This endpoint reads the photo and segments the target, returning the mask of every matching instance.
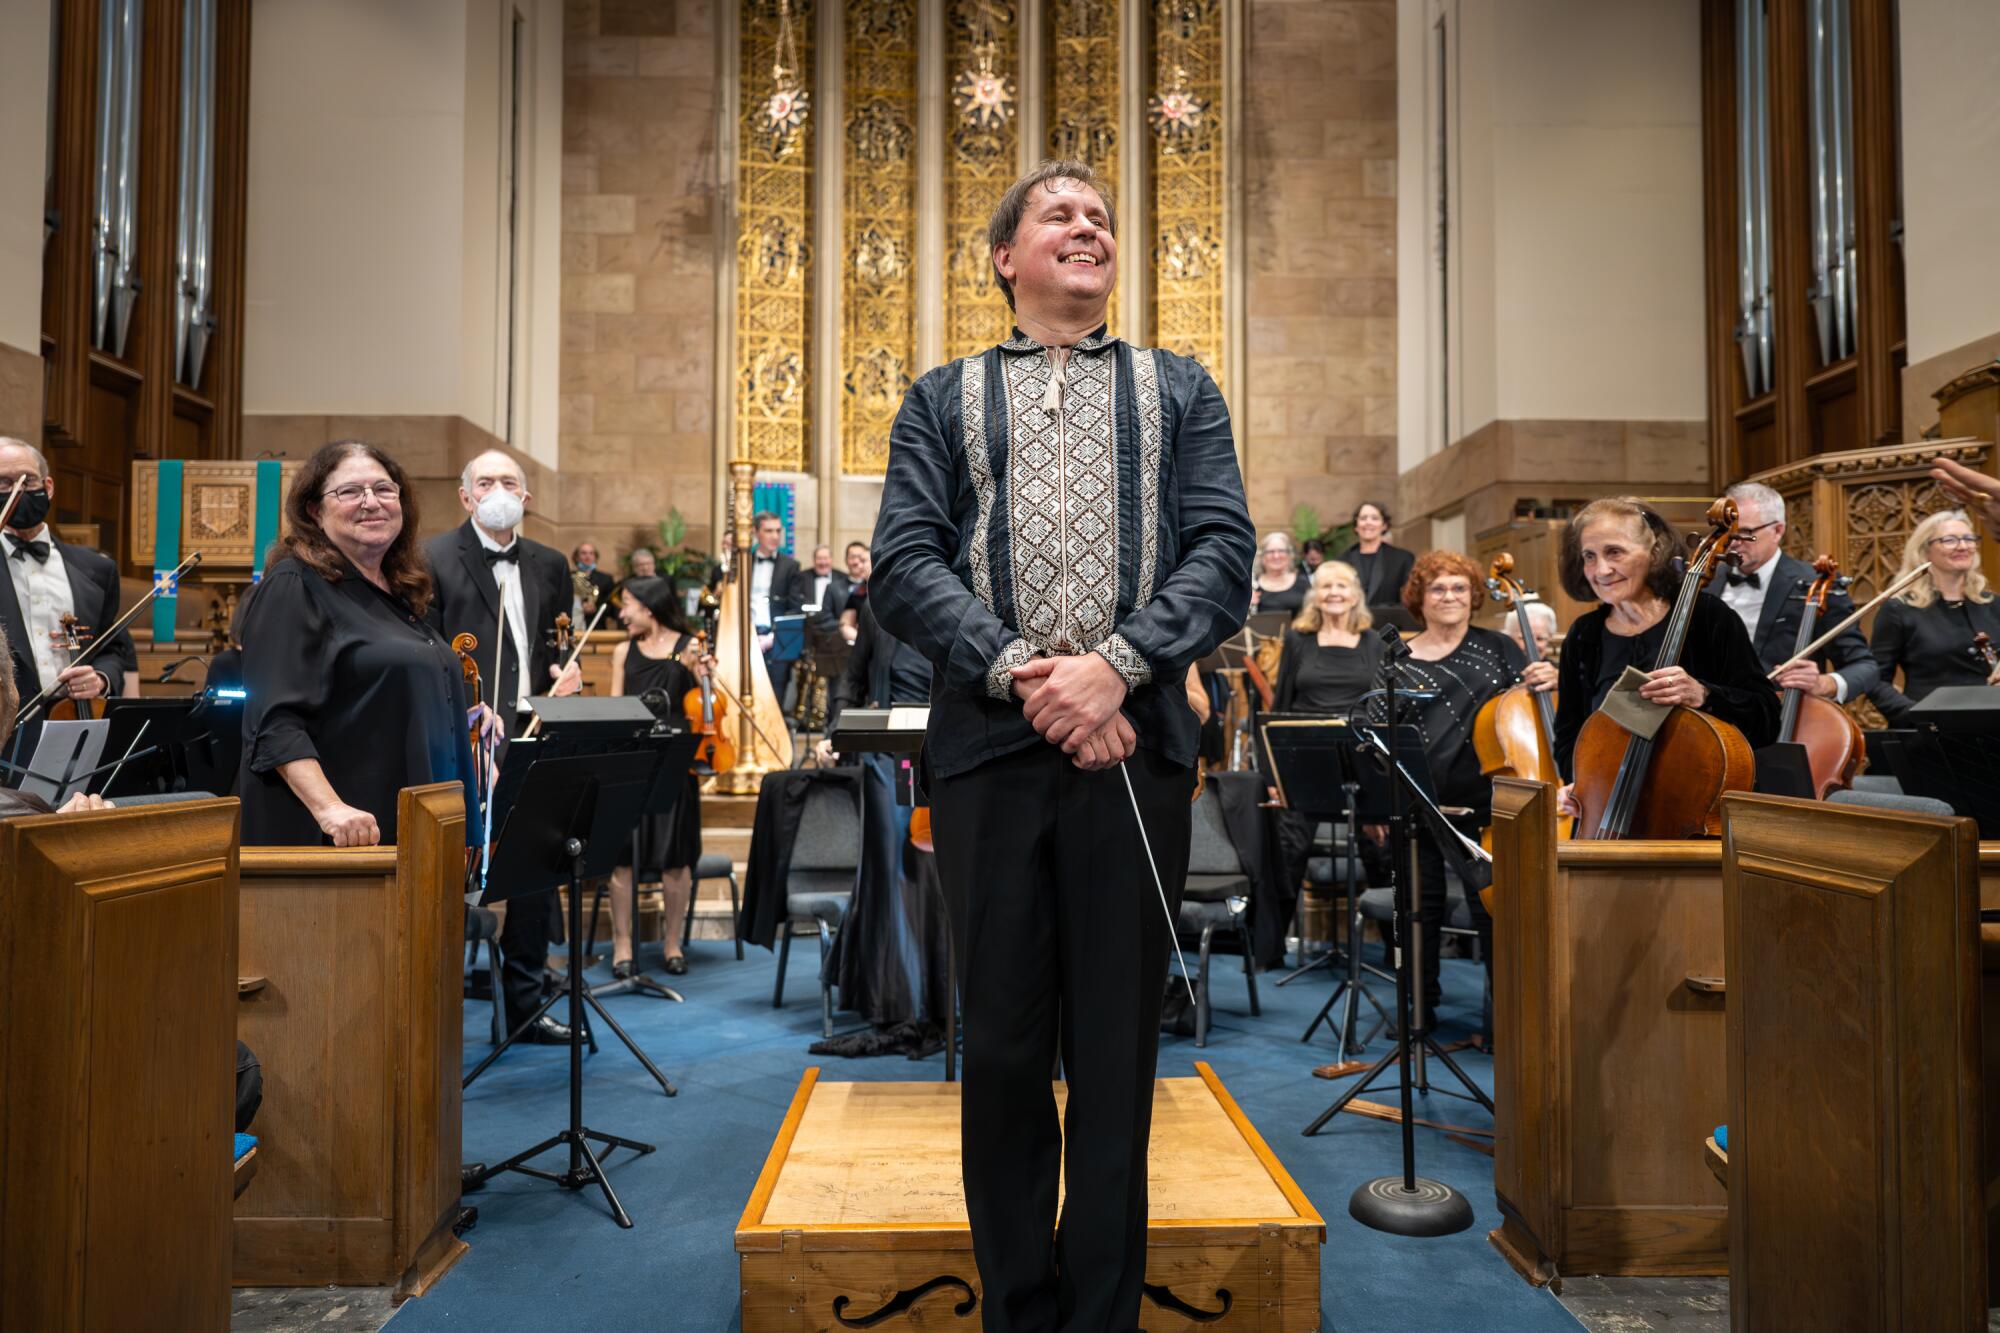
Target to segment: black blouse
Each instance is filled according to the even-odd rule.
[[[475,836],[476,802],[462,671],[432,612],[419,618],[404,600],[376,588],[355,570],[333,583],[291,557],[269,569],[243,617],[244,746],[239,775],[243,845],[319,845],[325,840],[314,818],[276,771],[281,764],[316,757],[339,800],[376,816],[384,845],[395,841],[398,792],[407,786],[455,780],[465,784],[469,838]]]
[[[1290,587],[1279,591],[1266,590],[1253,583],[1257,601],[1251,613],[1256,614],[1283,612],[1288,615],[1294,615],[1303,608],[1311,582],[1311,576],[1303,572],[1297,572]]]
[[[1886,602],[1877,615],[1870,646],[1881,673],[1879,684],[1869,693],[1890,721],[1900,721],[1914,704],[1941,686],[1985,685],[1990,669],[1973,651],[1974,634],[1985,632],[2000,646],[2000,600],[1947,602],[1941,597],[1920,609],[1897,597]],[[1900,667],[1904,677],[1900,691],[1895,686],[1895,674]]]
[[[1768,681],[1741,618],[1717,597],[1702,593],[1695,605],[1679,664],[1710,691],[1703,711],[1740,729],[1753,749],[1770,744],[1777,738],[1780,710],[1780,694]],[[1573,778],[1572,762],[1577,736],[1626,664],[1652,670],[1670,617],[1636,637],[1612,635],[1605,629],[1610,610],[1602,606],[1574,622],[1564,639],[1559,674],[1553,752],[1559,770],[1566,779]]]
[[[1273,709],[1280,712],[1343,713],[1355,705],[1367,691],[1375,688],[1383,656],[1383,643],[1373,632],[1363,631],[1353,648],[1321,646],[1316,635],[1286,630],[1274,689]]]
[[[1480,824],[1490,818],[1491,784],[1482,771],[1472,739],[1477,712],[1488,700],[1516,684],[1527,660],[1519,647],[1509,637],[1489,629],[1472,626],[1459,646],[1449,656],[1432,662],[1404,656],[1398,663],[1397,688],[1436,692],[1436,699],[1421,704],[1414,716],[1405,714],[1420,730],[1440,804],[1472,807]]]

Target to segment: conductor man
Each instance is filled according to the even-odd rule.
[[[1135,1329],[1145,1267],[1147,1157],[1160,1012],[1171,934],[1154,873],[1176,912],[1189,854],[1197,724],[1182,684],[1189,667],[1242,624],[1254,545],[1226,407],[1212,378],[1194,359],[1130,345],[1105,333],[1118,253],[1113,202],[1088,164],[1051,160],[1014,182],[989,222],[990,259],[1017,326],[1005,343],[931,371],[911,387],[895,423],[873,551],[870,603],[884,628],[932,662],[931,719],[924,756],[940,874],[952,901],[965,1030],[963,1178],[988,1332]],[[1049,1075],[1059,1051],[1069,1094],[1060,1129]],[[1056,1219],[1059,1165],[1067,1170],[1063,1217]]]

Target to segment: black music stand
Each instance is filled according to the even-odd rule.
[[[566,882],[569,894],[568,927],[572,953],[563,988],[549,997],[506,1042],[510,1043],[566,993],[570,1022],[569,1121],[565,1129],[497,1164],[477,1170],[466,1182],[473,1189],[500,1172],[517,1171],[572,1189],[598,1185],[618,1225],[633,1226],[589,1143],[593,1138],[609,1148],[626,1147],[641,1155],[655,1151],[652,1145],[592,1130],[582,1123],[582,1068],[584,1005],[589,1005],[671,1097],[678,1091],[590,993],[582,978],[582,884],[585,879],[610,872],[618,850],[666,772],[677,783],[687,772],[696,739],[689,733],[653,729],[649,711],[638,735],[632,734],[636,719],[604,714],[546,741],[514,741],[505,760],[493,808],[505,811],[484,889],[484,900],[504,900],[540,893]],[[559,1145],[569,1148],[569,1170],[559,1173],[526,1165],[529,1160]],[[468,1084],[505,1049],[505,1042],[465,1079]],[[599,705],[627,704],[645,710],[636,699],[589,700]]]
[[[1982,839],[2000,838],[2000,691],[1988,686],[1953,686],[1936,689],[1912,708],[1904,719],[1912,730],[1889,733],[1890,754],[1899,783],[1908,794],[1943,800],[1959,815],[1973,818],[1979,824]]]
[[[1394,977],[1365,964],[1362,959],[1359,866],[1361,824],[1387,822],[1391,814],[1386,798],[1386,778],[1358,759],[1356,732],[1341,718],[1275,714],[1263,720],[1262,739],[1282,805],[1317,822],[1344,822],[1347,837],[1346,878],[1348,924],[1347,973],[1299,1040],[1308,1043],[1321,1023],[1329,1021],[1334,1007],[1346,998],[1345,1014],[1337,1025],[1336,1062],[1364,1050],[1368,1039],[1357,1039],[1358,1001],[1364,998],[1379,1014],[1378,1033],[1392,1018],[1361,979],[1364,970],[1393,983]],[[1421,740],[1412,727],[1399,727],[1395,744],[1408,758],[1421,759]],[[1315,968],[1336,962],[1341,951],[1333,948],[1278,981],[1280,986]]]
[[[916,755],[921,751],[927,732],[929,706],[909,705],[878,709],[850,707],[843,710],[828,738],[836,755],[877,753],[892,756],[896,767],[892,782],[898,806],[928,807],[928,801],[917,778]],[[956,1082],[957,1029],[957,979],[953,930],[946,928],[947,994],[949,998],[945,1042],[945,1082]],[[949,903],[946,908],[949,927]]]
[[[241,748],[242,711],[246,697],[242,689],[210,689],[193,696],[173,698],[112,698],[107,704],[106,719],[110,724],[105,755],[126,757],[96,788],[97,794],[113,800],[132,795],[192,791],[227,795],[235,791]]]

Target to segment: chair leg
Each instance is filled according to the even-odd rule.
[[[791,942],[791,921],[787,919],[780,924],[780,941],[777,972],[772,1001],[774,1009],[782,1007],[782,999],[785,976]]]
[[[1249,997],[1250,1012],[1253,1017],[1261,1016],[1261,1011],[1257,987],[1256,968],[1251,953],[1251,943],[1244,916],[1239,913],[1236,919],[1237,936],[1239,944],[1243,951],[1244,967]]]
[[[1203,926],[1199,947],[1199,959],[1196,982],[1196,1048],[1205,1048],[1210,1022],[1210,996],[1209,973],[1210,953],[1213,931],[1213,924]]]
[[[833,1037],[832,999],[831,987],[826,977],[826,961],[831,941],[831,935],[827,924],[820,920],[820,983],[822,1018],[822,1035],[825,1040]]]
[[[742,961],[744,957],[743,942],[740,933],[740,903],[738,879],[732,867],[728,877],[732,906],[732,922],[731,929],[734,942],[736,961]]]

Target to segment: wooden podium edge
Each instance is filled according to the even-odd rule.
[[[1267,1173],[1292,1206],[1297,1216],[1293,1219],[1266,1219],[1311,1225],[1318,1229],[1320,1243],[1325,1241],[1325,1223],[1321,1215],[1276,1156],[1207,1062],[1195,1061],[1195,1070]]]
[[[736,1229],[736,1244],[740,1251],[752,1237],[769,1237],[779,1235],[785,1228],[764,1225],[762,1219],[820,1074],[818,1065],[806,1068]],[[778,1248],[773,1245],[756,1248]]]

